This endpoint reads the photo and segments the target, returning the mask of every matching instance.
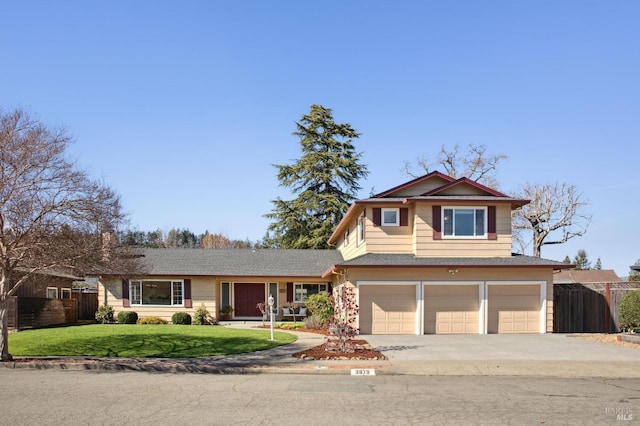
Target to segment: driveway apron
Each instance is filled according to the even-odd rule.
[[[363,335],[362,337],[391,360],[404,361],[420,361],[493,360],[516,361],[604,361],[608,362],[625,361],[640,361],[640,350],[584,340],[574,335],[562,334],[536,334],[470,335]]]

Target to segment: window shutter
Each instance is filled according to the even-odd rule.
[[[374,226],[380,226],[381,224],[381,208],[373,208],[373,220]]]
[[[408,208],[400,208],[400,215],[399,222],[400,226],[408,226]]]
[[[294,286],[293,282],[287,282],[286,284],[287,294],[287,298],[286,302],[293,302],[294,298],[293,296]]]
[[[433,240],[442,240],[441,223],[441,206],[437,205],[432,206],[433,236]]]
[[[490,240],[497,240],[496,223],[496,206],[488,206],[487,231],[489,241]]]
[[[191,287],[191,280],[189,279],[185,279],[184,282],[184,304],[185,308],[192,308]]]
[[[130,307],[129,283],[128,280],[124,279],[122,281],[122,295],[123,307]]]

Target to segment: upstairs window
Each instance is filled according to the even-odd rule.
[[[357,244],[359,245],[364,242],[365,234],[365,213],[363,210],[363,212],[359,217],[357,221]]]
[[[399,208],[381,208],[381,221],[382,219],[381,226],[399,226],[400,222],[399,217]]]
[[[454,238],[458,237],[465,238],[482,238],[487,236],[487,219],[486,208],[450,207],[446,207],[442,209],[443,213],[442,220],[443,225],[444,237]]]

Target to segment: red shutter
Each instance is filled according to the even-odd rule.
[[[185,308],[190,308],[192,307],[191,288],[191,280],[189,279],[185,279],[184,282],[184,304]]]
[[[496,206],[488,206],[487,231],[489,241],[490,240],[497,240],[496,223]]]
[[[408,208],[400,208],[400,212],[399,225],[402,226],[408,226]]]
[[[124,279],[122,281],[122,295],[123,307],[130,307],[129,283],[128,280]]]
[[[286,302],[293,302],[294,298],[293,299],[294,284],[291,282],[287,282],[286,284],[287,294],[287,298]]]
[[[434,240],[442,240],[441,221],[441,206],[432,205],[433,237]]]
[[[381,224],[381,208],[373,208],[373,220],[374,226],[380,226]]]

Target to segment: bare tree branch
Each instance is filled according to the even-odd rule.
[[[421,171],[419,174],[413,172],[413,168],[410,162],[404,162],[404,171],[410,176],[415,178],[425,173],[428,173],[439,168],[443,169],[444,173],[455,178],[465,177],[493,188],[497,188],[498,183],[495,175],[497,167],[500,162],[509,158],[507,155],[501,154],[491,155],[487,154],[487,147],[484,145],[478,145],[468,144],[466,152],[461,152],[458,143],[453,148],[447,149],[443,144],[434,162],[432,162],[426,157],[418,158],[415,163],[417,169]]]
[[[532,239],[534,256],[540,257],[542,246],[549,245],[562,244],[573,238],[584,235],[591,221],[592,216],[581,211],[590,203],[574,186],[563,183],[539,185],[527,184],[522,188],[520,196],[532,201],[513,213],[512,227],[519,239],[523,238],[523,231],[531,231],[533,235]]]
[[[77,275],[96,269],[126,272],[133,271],[138,267],[137,258],[114,241],[103,239],[104,235],[115,232],[124,219],[118,195],[103,183],[94,181],[64,155],[71,138],[62,130],[50,130],[21,110],[6,112],[0,111],[0,328],[0,353],[2,361],[9,359],[7,333],[7,298],[34,275],[55,268],[71,270]]]

